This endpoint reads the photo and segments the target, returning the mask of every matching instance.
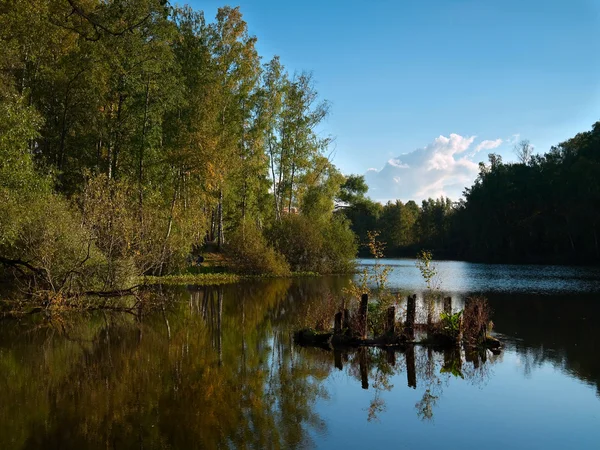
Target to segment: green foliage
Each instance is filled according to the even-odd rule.
[[[433,256],[430,251],[422,250],[417,255],[415,265],[419,270],[426,284],[427,290],[424,295],[425,299],[425,303],[427,310],[427,323],[429,331],[432,331],[434,319],[433,317],[435,310],[435,302],[440,296],[440,286],[441,282],[436,264],[433,261]]]
[[[365,193],[364,183],[348,183],[326,156],[330,140],[315,131],[328,113],[328,102],[320,100],[309,71],[289,75],[276,56],[264,66],[239,8],[219,7],[214,21],[206,21],[202,12],[156,0],[61,2],[38,0],[13,2],[0,13],[0,229],[0,256],[19,279],[23,277],[12,260],[46,262],[53,284],[72,267],[79,267],[81,253],[92,252],[85,267],[96,257],[105,264],[102,286],[115,285],[129,278],[116,275],[121,268],[134,275],[184,272],[188,254],[205,242],[222,249],[227,243],[242,272],[285,275],[291,265],[295,270],[326,273],[351,271],[357,245],[345,219],[333,216],[334,202],[342,186]],[[27,244],[23,233],[33,233],[36,226],[41,231],[34,239],[41,251],[64,255],[57,259],[42,258]],[[50,230],[42,223],[43,213],[50,217],[47,205],[57,208],[57,221],[63,229]],[[268,229],[271,240],[267,243],[260,230]],[[288,217],[300,210],[299,218]]]
[[[157,193],[149,193],[140,209],[134,186],[126,180],[109,179],[105,174],[87,178],[83,192],[79,199],[79,204],[82,211],[84,225],[93,233],[96,244],[111,261],[131,260],[141,274],[158,274],[168,271],[178,270],[184,266],[185,260],[197,238],[194,222],[199,216],[191,214],[179,204],[172,204],[169,210],[169,198],[163,198]]]
[[[37,130],[41,124],[41,119],[33,107],[26,106],[24,98],[16,94],[6,94],[0,93],[0,189],[5,192],[9,190],[18,191],[23,194],[28,193],[34,193],[47,187],[45,180],[36,173],[30,149],[30,142],[38,136]]]
[[[377,262],[370,268],[365,266],[358,276],[358,281],[351,280],[348,287],[344,289],[344,292],[350,295],[354,300],[354,307],[358,307],[358,302],[364,294],[368,295],[370,300],[368,307],[368,327],[374,335],[379,335],[383,333],[386,320],[388,307],[398,303],[398,297],[390,292],[388,285],[388,277],[392,267],[381,264],[379,260],[384,257],[385,243],[378,240],[379,232],[368,232],[368,243],[366,244],[371,255]]]
[[[7,258],[26,262],[38,271],[28,270],[23,265],[4,269],[6,274],[27,275],[34,280],[36,288],[56,293],[67,293],[117,288],[131,282],[135,271],[128,261],[122,260],[111,263],[95,244],[95,239],[86,228],[81,225],[82,221],[77,212],[71,208],[65,200],[55,194],[49,194],[31,201],[27,210],[14,211],[10,218],[18,224],[18,229],[10,243],[0,246],[0,253]]]
[[[247,274],[255,274],[260,275],[264,274],[271,275],[284,276],[290,274],[289,266],[283,255],[270,246],[268,244],[260,229],[253,222],[247,222],[233,232],[227,245],[226,252],[231,258],[236,271]]]
[[[449,336],[454,337],[458,336],[461,330],[462,318],[462,311],[453,314],[449,314],[443,311],[440,315],[440,328],[443,332]]]
[[[439,289],[439,277],[437,267],[433,261],[433,256],[432,252],[425,250],[421,250],[417,255],[415,265],[419,270],[426,284],[428,290],[431,291]]]
[[[368,188],[363,175],[350,175],[345,178],[344,184],[342,184],[336,200],[341,203],[345,204],[349,206],[354,205],[358,202],[365,200],[365,196],[368,190]]]
[[[353,269],[353,259],[356,253],[355,238],[344,219],[332,216],[318,221],[303,215],[291,214],[283,217],[281,221],[275,223],[268,233],[270,239],[274,244],[276,249],[284,255],[291,268],[295,272],[317,272],[322,274],[331,273],[346,273]]]
[[[229,273],[199,273],[197,274],[169,275],[157,277],[158,276],[144,276],[140,281],[148,285],[156,285],[160,284],[171,285],[189,285],[208,286],[230,284],[239,282],[243,278],[238,275]]]

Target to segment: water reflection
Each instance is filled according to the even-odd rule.
[[[404,351],[388,349],[363,347],[358,349],[336,350],[330,352],[319,348],[308,348],[304,351],[328,359],[337,370],[344,371],[359,384],[363,390],[372,390],[372,397],[367,409],[367,421],[378,420],[380,414],[386,411],[386,403],[382,394],[393,390],[395,382],[404,377],[406,386],[409,388],[422,391],[422,398],[415,405],[416,415],[422,420],[433,420],[435,407],[443,396],[443,390],[451,378],[457,378],[473,384],[483,384],[491,373],[491,367],[496,361],[501,360],[501,356],[492,354],[489,350],[466,352],[458,347],[440,350],[418,346],[410,346]]]
[[[289,334],[273,328],[270,318],[280,309],[289,291],[289,281],[280,281],[231,289],[219,287],[199,289],[179,293],[188,300],[174,304],[171,309],[137,320],[133,318],[109,315],[63,318],[68,327],[14,325],[2,329],[2,341],[0,385],[6,393],[0,406],[0,448],[218,448],[223,447],[290,448],[311,446],[307,429],[323,427],[323,423],[313,411],[312,404],[324,393],[319,383],[329,374],[329,363],[316,357],[307,358],[295,351]]]
[[[600,316],[600,304],[595,297],[489,295],[497,330],[509,340],[508,350],[499,357],[455,350],[439,352],[419,347],[400,353],[368,348],[357,352],[334,352],[296,347],[291,336],[302,317],[323,306],[323,299],[340,296],[347,277],[266,281],[219,287],[184,287],[165,291],[177,299],[166,308],[144,316],[99,313],[3,322],[0,327],[0,449],[147,448],[275,448],[350,447],[358,432],[369,434],[365,424],[378,424],[384,429],[392,421],[403,421],[407,440],[423,426],[433,427],[425,439],[434,439],[435,432],[452,433],[452,416],[470,413],[476,423],[480,404],[499,414],[504,423],[516,425],[514,409],[531,405],[529,380],[546,383],[562,395],[580,395],[578,407],[589,416],[579,419],[581,435],[592,439],[590,424],[600,419],[600,402],[593,392],[591,407],[586,391],[577,391],[571,380],[600,386],[600,368],[596,354],[598,332],[591,319]],[[535,412],[545,420],[557,409],[541,408]],[[561,419],[567,422],[574,411],[567,409]],[[463,424],[465,431],[476,433],[469,423]],[[392,429],[389,436],[385,442],[394,443]]]

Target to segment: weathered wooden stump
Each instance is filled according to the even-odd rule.
[[[451,315],[452,313],[452,301],[451,297],[445,297],[443,300],[443,310],[445,314]]]
[[[387,310],[386,325],[386,331],[391,335],[395,334],[396,330],[396,310],[394,306],[390,306]]]
[[[415,338],[414,328],[416,315],[416,293],[412,296],[408,296],[407,301],[407,309],[405,325],[404,329],[404,333],[409,341],[413,341]]]
[[[350,329],[350,312],[348,309],[344,309],[343,312],[343,329],[348,330]]]
[[[339,312],[335,314],[334,321],[334,334],[340,334],[342,333],[343,313]]]

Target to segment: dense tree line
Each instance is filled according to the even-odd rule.
[[[419,207],[414,201],[378,204],[364,197],[366,186],[362,186],[362,195],[349,199],[342,211],[352,222],[352,227],[364,243],[367,230],[380,229],[382,238],[387,244],[387,256],[413,256],[419,248],[432,249],[438,257],[455,258],[489,262],[600,263],[600,122],[596,122],[590,131],[584,132],[552,148],[544,155],[533,155],[528,142],[523,142],[517,149],[518,163],[504,163],[499,155],[490,154],[488,164],[480,163],[480,172],[472,187],[464,190],[464,199],[455,204],[446,198],[425,200]]]
[[[224,250],[235,242],[234,254],[251,261],[264,251],[274,253],[269,265],[257,271],[283,273],[291,269],[333,272],[347,269],[355,251],[354,238],[343,218],[333,214],[334,199],[345,179],[324,155],[330,139],[320,137],[314,130],[328,113],[328,102],[320,101],[310,72],[289,74],[276,57],[263,64],[239,8],[221,7],[212,22],[190,7],[173,6],[163,0],[104,1],[98,0],[9,0],[0,6],[0,256],[4,274],[32,277],[55,290],[80,288],[94,278],[96,289],[120,285],[129,273],[161,274],[180,269],[190,251],[209,241]],[[304,232],[306,240],[289,238],[295,232]]]

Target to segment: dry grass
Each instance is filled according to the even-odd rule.
[[[467,299],[463,313],[463,335],[467,343],[475,345],[481,343],[485,338],[488,332],[490,332],[492,324],[490,320],[491,310],[487,301],[484,297],[473,297]]]

